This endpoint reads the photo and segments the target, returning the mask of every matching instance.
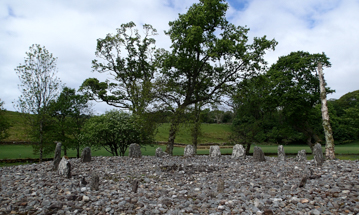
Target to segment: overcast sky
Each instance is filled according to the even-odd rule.
[[[179,13],[185,13],[189,6],[199,1],[189,0],[82,0],[0,0],[0,99],[5,102],[5,109],[14,110],[12,102],[18,99],[20,92],[18,88],[19,80],[14,68],[24,63],[25,54],[32,44],[39,44],[46,47],[57,59],[58,76],[66,86],[78,89],[84,80],[90,77],[96,77],[102,81],[108,77],[104,74],[99,74],[91,72],[91,62],[95,58],[96,39],[105,37],[109,33],[114,33],[121,24],[134,21],[139,29],[146,23],[153,25],[160,32],[156,39],[156,46],[160,48],[167,48],[171,45],[169,38],[164,34],[164,30],[168,30],[168,22],[177,19]],[[337,92],[327,98],[338,98],[347,93],[359,89],[359,0],[229,0],[230,9],[227,13],[227,19],[235,25],[246,26],[251,29],[249,33],[250,37],[267,35],[268,39],[275,38],[279,43],[275,51],[268,52],[265,57],[269,64],[275,63],[278,57],[287,55],[291,52],[300,50],[312,53],[325,53],[330,59],[333,67],[324,69],[327,84]],[[96,104],[94,108],[100,113],[113,108],[104,104]]]

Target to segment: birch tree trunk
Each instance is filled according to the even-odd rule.
[[[333,136],[332,129],[330,123],[328,110],[326,96],[325,84],[323,71],[322,67],[322,63],[318,62],[318,69],[320,84],[320,95],[322,107],[321,108],[324,132],[326,141],[326,158],[329,159],[335,159],[334,139]]]

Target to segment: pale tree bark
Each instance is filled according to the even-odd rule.
[[[325,84],[323,71],[322,67],[322,63],[318,62],[318,69],[320,84],[320,95],[322,106],[321,108],[324,132],[326,141],[326,158],[329,159],[335,159],[334,139],[333,136],[332,129],[330,123],[328,110],[326,96]]]

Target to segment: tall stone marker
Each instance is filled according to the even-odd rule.
[[[91,149],[89,147],[85,147],[82,152],[81,157],[81,161],[84,162],[90,162],[91,160]]]
[[[62,145],[61,142],[57,142],[55,150],[54,158],[53,163],[53,170],[56,171],[58,170],[58,167],[61,160],[61,149]]]
[[[67,178],[71,178],[71,165],[68,159],[64,156],[63,157],[60,162],[58,167],[58,171],[59,175],[65,176]]]
[[[298,162],[306,162],[307,160],[306,154],[306,150],[304,148],[303,150],[299,151],[298,152],[296,159]]]
[[[136,143],[132,143],[131,145],[130,143],[129,150],[129,157],[134,158],[140,158],[142,157],[141,148],[140,150],[140,145]]]
[[[325,159],[324,158],[321,145],[320,143],[316,143],[313,148],[313,152],[314,158],[313,157],[316,166],[322,166],[322,163],[323,165]]]
[[[264,154],[261,148],[256,146],[255,145],[253,153],[253,157],[254,161],[261,162],[266,161]]]
[[[209,155],[211,157],[220,157],[221,155],[220,148],[217,144],[216,146],[210,146]]]
[[[91,191],[92,190],[99,190],[99,178],[98,174],[94,173],[93,173],[91,177],[90,184]]]
[[[184,157],[191,157],[195,155],[194,148],[192,145],[187,145],[184,150]]]
[[[279,145],[278,148],[278,153],[277,151],[278,155],[278,161],[285,161],[286,157],[285,152],[283,146],[284,145]]]
[[[232,157],[232,159],[245,159],[246,157],[245,149],[244,149],[243,145],[239,144],[237,144],[233,146]]]

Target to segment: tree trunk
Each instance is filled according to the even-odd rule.
[[[201,113],[200,107],[199,109],[197,102],[195,105],[195,118],[194,125],[192,131],[192,144],[194,148],[194,153],[197,154],[198,137],[199,136],[201,123],[200,122],[200,111]]]
[[[174,143],[176,135],[178,128],[179,123],[176,121],[175,121],[171,123],[171,125],[169,133],[168,143],[166,147],[166,153],[170,155],[173,155],[173,151]]]
[[[64,155],[67,156],[67,148],[65,144],[64,147]]]
[[[251,143],[249,141],[247,144],[246,151],[246,155],[249,155]]]
[[[330,123],[329,115],[328,110],[326,96],[325,84],[323,71],[322,66],[322,65],[319,61],[318,65],[318,69],[320,84],[320,96],[322,105],[321,109],[322,115],[323,125],[326,142],[326,158],[329,159],[335,159],[334,139],[333,136],[332,129]]]
[[[78,151],[80,151],[79,147],[76,148],[77,152],[77,158],[80,158],[80,152]]]

